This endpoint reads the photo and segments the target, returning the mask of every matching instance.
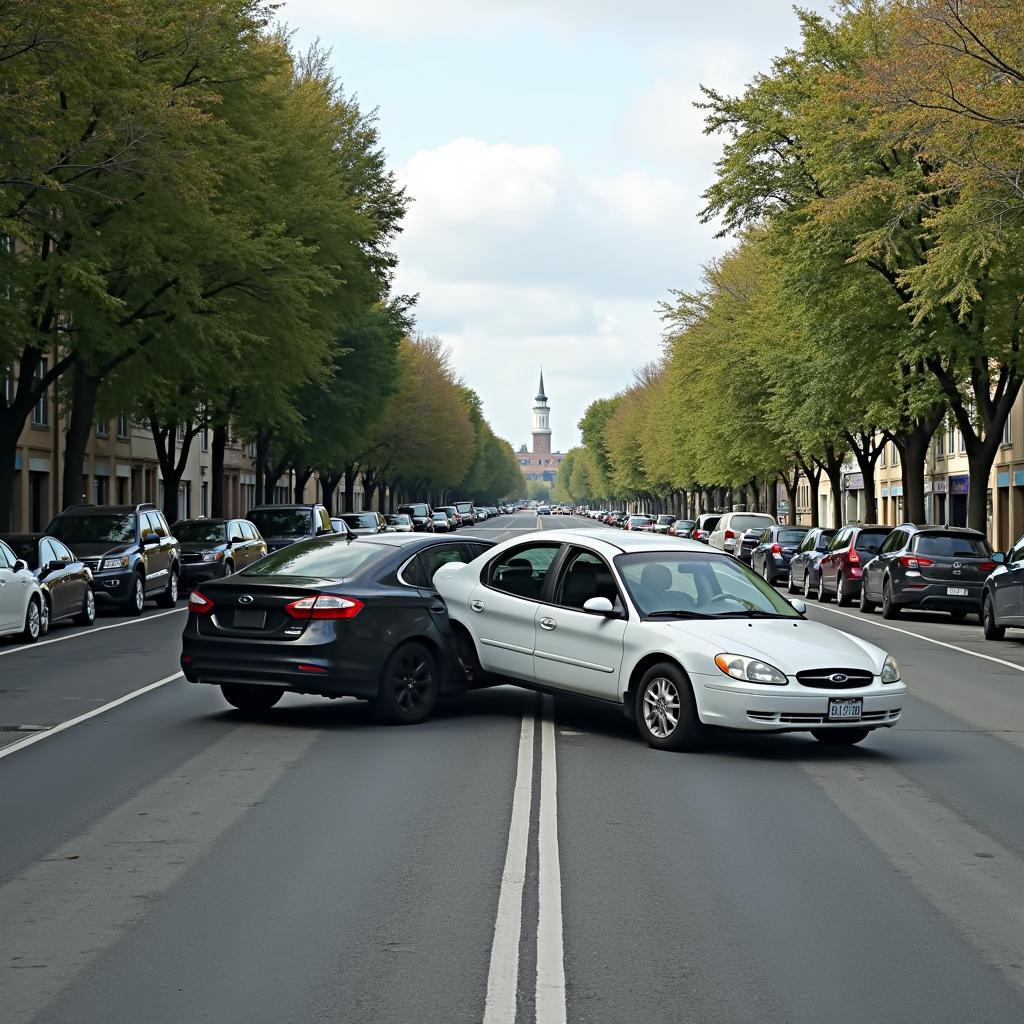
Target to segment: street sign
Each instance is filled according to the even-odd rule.
[[[780,513],[784,513],[788,512],[788,499],[779,499],[777,502],[777,511]]]

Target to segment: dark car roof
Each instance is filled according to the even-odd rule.
[[[254,506],[249,510],[251,511],[271,509],[296,510],[310,510],[318,506],[320,503],[306,503],[270,504],[266,503]]]
[[[190,523],[219,524],[226,523],[233,520],[226,518],[194,517],[196,518],[177,519],[173,525],[177,525],[181,523]]]
[[[138,512],[148,512],[161,511],[156,505],[145,505],[141,507],[134,505],[82,505],[68,508],[56,514],[60,516],[107,514],[134,514]]]
[[[905,523],[900,525],[897,529],[907,529],[915,531],[919,533],[938,533],[947,535],[976,536],[985,536],[981,532],[971,528],[952,526],[946,526],[938,524],[929,524],[919,525],[911,523]]]

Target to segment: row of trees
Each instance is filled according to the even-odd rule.
[[[10,521],[17,440],[31,410],[55,385],[68,416],[63,476],[64,504],[80,500],[82,460],[96,420],[124,412],[149,425],[160,462],[169,514],[195,437],[212,427],[214,515],[223,512],[222,461],[229,428],[257,446],[257,501],[263,501],[289,467],[303,483],[317,472],[327,495],[343,484],[349,499],[358,473],[372,485],[433,489],[465,485],[476,498],[505,492],[509,469],[473,395],[456,379],[438,342],[411,337],[411,298],[392,295],[393,245],[408,201],[385,164],[374,119],[346,94],[317,46],[298,54],[264,0],[182,0],[166,5],[135,0],[0,0],[0,72],[4,85],[0,124],[0,374],[10,382],[0,395],[0,524]]]
[[[962,434],[970,471],[969,524],[984,530],[990,473],[1007,418],[1024,381],[1021,339],[1024,298],[1024,187],[1024,7],[1004,0],[860,0],[845,4],[834,21],[802,12],[802,46],[781,56],[737,98],[704,88],[707,131],[727,138],[703,215],[737,240],[729,254],[705,267],[700,290],[676,293],[663,306],[667,343],[662,361],[639,371],[631,388],[590,406],[581,424],[595,496],[663,494],[727,485],[748,487],[755,502],[766,481],[784,480],[792,500],[801,472],[815,491],[824,474],[839,505],[842,461],[852,452],[864,477],[869,517],[875,517],[873,474],[883,444],[890,439],[900,452],[906,518],[924,519],[924,462],[932,435],[948,415]]]

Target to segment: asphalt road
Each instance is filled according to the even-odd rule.
[[[898,728],[877,732],[854,751],[831,751],[802,736],[717,735],[699,755],[654,753],[615,710],[562,697],[551,701],[510,687],[481,692],[445,706],[431,722],[404,730],[377,726],[359,702],[290,697],[263,719],[229,710],[215,690],[175,679],[182,611],[100,621],[93,631],[57,627],[43,646],[0,649],[0,1023],[264,1024],[360,1024],[557,1023],[1020,1024],[1024,1009],[1024,638],[986,644],[979,628],[921,614],[883,625],[879,617],[812,603],[809,615],[877,642],[897,655],[913,695]],[[525,513],[476,528],[498,538],[536,526]],[[553,517],[544,529],[592,524]]]

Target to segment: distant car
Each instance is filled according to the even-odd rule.
[[[465,690],[468,678],[460,662],[447,615],[432,585],[433,574],[446,562],[470,562],[491,546],[482,539],[424,534],[384,534],[351,539],[326,535],[279,551],[231,577],[206,584],[191,595],[179,662],[189,682],[218,685],[228,703],[246,712],[268,711],[287,691],[331,697],[352,696],[368,700],[375,713],[385,721],[401,724],[418,723],[429,716],[440,694]]]
[[[828,602],[834,593],[838,605],[847,606],[860,596],[863,566],[877,555],[882,545],[894,528],[889,526],[856,524],[843,527],[837,530],[819,564],[817,597],[820,602]]]
[[[836,531],[834,528],[815,527],[808,530],[792,558],[789,567],[788,592],[792,594],[802,592],[805,598],[809,598],[817,589],[817,581],[820,564]]]
[[[387,532],[408,533],[414,532],[413,525],[411,517],[403,513],[398,513],[385,516],[387,527]]]
[[[307,504],[265,504],[257,506],[250,510],[247,519],[254,524],[266,542],[268,551],[273,552],[303,540],[319,536],[332,535],[336,532],[327,509],[321,504],[311,503]]]
[[[536,512],[538,516],[542,516],[551,515],[551,508],[546,505],[542,505],[537,507]]]
[[[902,524],[888,534],[875,556],[863,568],[860,591],[861,611],[872,612],[876,603],[881,603],[883,618],[897,618],[903,608],[948,612],[955,621],[976,613],[984,624],[983,603],[987,588],[992,603],[999,596],[998,577],[988,589],[988,576],[998,568],[1003,556],[995,557],[985,535],[972,529]],[[1003,571],[1000,576],[1012,578],[1013,572]]]
[[[82,562],[57,538],[38,534],[5,534],[0,539],[5,542],[18,560],[24,561],[40,585],[43,601],[41,606],[40,633],[47,633],[52,623],[64,619],[71,618],[80,625],[91,626],[96,616],[96,607],[91,570]]]
[[[350,532],[356,536],[362,536],[373,535],[386,532],[387,524],[383,516],[373,511],[362,511],[364,512],[342,514],[340,518],[347,526]]]
[[[460,525],[462,527],[475,525],[475,517],[473,513],[473,506],[471,502],[467,501],[455,501],[455,507],[460,517]]]
[[[442,506],[434,510],[445,513],[448,519],[449,525],[449,531],[455,531],[461,524],[461,516],[456,507],[452,505],[450,506]]]
[[[629,531],[649,532],[650,533],[654,532],[655,521],[650,515],[630,515],[626,521],[625,528]]]
[[[692,529],[691,534],[692,539],[699,541],[708,544],[712,533],[717,526],[721,518],[721,514],[717,513],[701,513],[697,518]]]
[[[474,507],[473,512],[475,519],[477,523],[485,521],[489,518],[489,513],[484,507]]]
[[[51,521],[44,533],[57,538],[78,556],[93,574],[94,592],[97,601],[111,603],[129,615],[141,614],[147,599],[154,598],[161,607],[174,608],[178,599],[182,551],[163,514],[155,505],[143,503],[136,505],[114,506],[79,505],[67,507]]]
[[[253,563],[267,554],[267,546],[260,533],[253,523],[243,519],[194,519],[177,521],[172,530],[182,549],[182,587],[188,589],[203,581],[226,576]]]
[[[731,554],[740,554],[737,550],[737,542],[745,532],[764,529],[777,524],[773,516],[761,513],[739,512],[730,512],[722,515],[708,539],[709,545]]]
[[[788,578],[790,561],[808,532],[808,527],[773,526],[763,530],[751,555],[751,568],[769,583],[774,583],[781,578]]]
[[[659,514],[654,521],[654,532],[660,534],[667,534],[670,527],[676,520],[676,516],[669,514]]]
[[[450,532],[451,528],[449,517],[446,513],[439,511],[432,512],[432,519],[434,532],[441,532],[446,533]]]
[[[432,509],[427,503],[419,502],[401,505],[396,509],[396,513],[408,515],[413,523],[413,532],[433,532]]]
[[[676,519],[667,527],[666,535],[681,538],[688,539],[692,538],[692,533],[696,524],[695,520],[682,518]]]
[[[38,579],[23,559],[19,559],[10,546],[0,540],[0,636],[16,636],[23,643],[35,643],[43,633],[44,596]]]

